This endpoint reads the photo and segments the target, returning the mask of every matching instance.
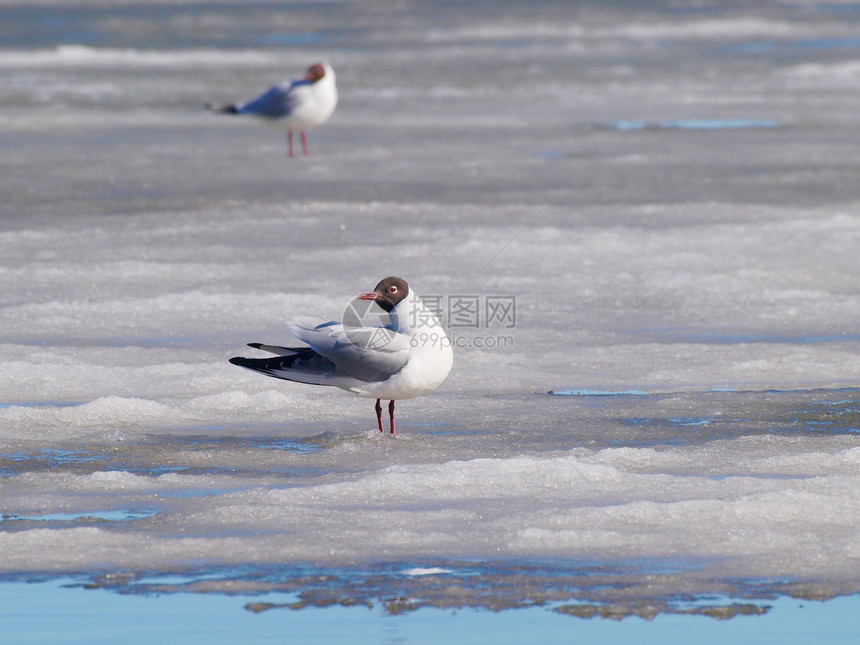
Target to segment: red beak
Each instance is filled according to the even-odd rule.
[[[380,295],[374,292],[364,293],[359,295],[356,299],[365,300],[372,300],[376,301],[381,299]]]

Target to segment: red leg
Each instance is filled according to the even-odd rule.
[[[300,135],[303,148],[303,152],[306,157],[308,155],[308,151],[307,140],[305,131],[301,131]]]
[[[290,130],[287,135],[288,141],[288,155],[289,157],[293,157],[293,132]]]
[[[391,434],[394,435],[395,433],[395,423],[394,419],[395,401],[391,400],[389,403],[390,429]]]
[[[380,399],[377,399],[376,402],[375,409],[378,421],[378,425],[380,432],[384,432],[383,424],[381,415],[382,409]]]

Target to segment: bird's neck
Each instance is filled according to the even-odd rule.
[[[423,303],[417,295],[412,292],[390,311],[391,328],[397,333],[412,334],[417,333],[424,329],[428,329],[439,325],[437,318]]]

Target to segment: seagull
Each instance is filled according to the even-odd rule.
[[[337,104],[338,98],[335,73],[327,62],[312,64],[304,77],[271,87],[268,91],[256,98],[241,104],[232,104],[217,108],[210,105],[209,108],[219,113],[257,116],[276,126],[287,130],[288,154],[293,157],[293,132],[297,130],[300,134],[304,155],[308,154],[306,131],[322,124],[330,118]]]
[[[380,432],[384,432],[381,400],[389,400],[390,434],[395,435],[395,400],[414,398],[435,390],[446,378],[453,366],[453,353],[451,343],[436,314],[427,307],[402,278],[391,276],[380,281],[372,292],[360,294],[346,310],[344,323],[309,317],[299,317],[288,322],[287,327],[294,336],[305,343],[307,347],[286,347],[249,342],[250,347],[278,355],[273,358],[231,358],[230,363],[277,378],[304,383],[337,387],[363,397],[376,399],[375,411]]]

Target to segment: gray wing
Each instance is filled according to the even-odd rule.
[[[335,365],[339,373],[368,382],[383,381],[400,371],[408,361],[411,349],[409,338],[384,327],[370,327],[364,328],[354,327],[344,328],[344,324],[315,318],[304,317],[295,319],[287,323],[287,327],[296,337],[310,345],[312,349]]]
[[[295,85],[295,82],[288,87],[274,86],[260,96],[237,107],[236,111],[240,114],[245,114],[275,119],[287,116],[292,112],[294,100],[291,91]]]

